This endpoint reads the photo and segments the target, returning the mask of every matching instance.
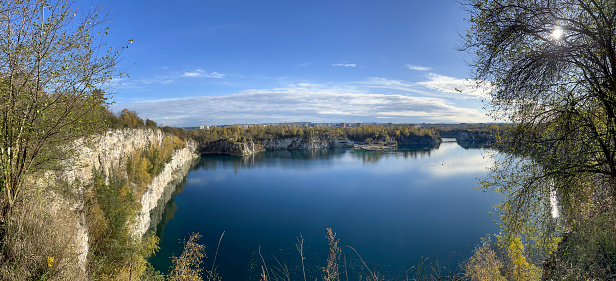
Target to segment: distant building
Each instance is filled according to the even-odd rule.
[[[346,124],[344,123],[340,123],[340,127],[344,128],[345,126],[346,128]]]

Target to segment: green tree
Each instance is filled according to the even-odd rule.
[[[118,74],[115,69],[121,49],[110,49],[101,39],[107,32],[107,18],[104,11],[97,9],[77,10],[77,5],[68,0],[51,1],[41,0],[0,0],[0,125],[0,223],[4,221],[18,198],[26,175],[34,171],[48,168],[68,156],[67,142],[100,131],[103,127],[101,122],[106,102],[100,87]]]
[[[145,122],[145,126],[151,128],[157,128],[158,126],[156,122],[152,120],[148,119],[146,119]]]
[[[552,213],[554,198],[565,212],[575,214],[586,203],[607,204],[613,215],[616,193],[616,35],[616,2],[609,0],[564,0],[546,1],[524,0],[466,0],[466,6],[470,14],[470,28],[467,34],[464,48],[474,53],[473,65],[476,79],[491,89],[488,107],[495,120],[513,123],[509,130],[503,133],[510,153],[499,157],[489,178],[483,183],[486,188],[504,193],[505,199],[500,206],[504,230],[512,237],[522,234],[535,240],[545,254],[549,254],[554,245],[555,237],[564,231],[577,232],[575,220],[592,219],[592,214],[586,218],[575,215],[555,217]]]

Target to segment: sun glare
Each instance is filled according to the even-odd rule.
[[[552,38],[556,40],[560,40],[562,37],[563,36],[563,32],[562,28],[557,26],[558,27],[555,27],[551,34]]]

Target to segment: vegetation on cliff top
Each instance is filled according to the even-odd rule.
[[[220,140],[224,140],[234,142],[259,141],[278,139],[299,137],[318,136],[326,137],[330,139],[349,139],[354,141],[372,143],[420,143],[433,141],[435,144],[440,138],[438,134],[434,129],[426,128],[419,128],[415,126],[407,125],[364,125],[360,127],[318,127],[304,128],[294,125],[262,126],[254,126],[246,128],[235,125],[233,126],[220,128],[214,127],[207,129],[196,130],[191,133],[192,138],[202,143]]]

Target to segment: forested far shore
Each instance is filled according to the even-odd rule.
[[[104,117],[111,128],[154,128],[158,127],[165,132],[173,134],[182,139],[190,138],[201,144],[216,141],[239,142],[259,142],[274,140],[314,136],[337,140],[348,140],[359,143],[383,145],[414,145],[425,144],[432,145],[440,143],[443,138],[455,138],[461,142],[473,142],[480,145],[495,144],[497,136],[510,128],[508,125],[486,124],[396,124],[387,123],[357,124],[346,126],[316,126],[309,124],[292,123],[270,124],[257,124],[251,125],[239,124],[216,126],[203,126],[203,128],[190,127],[186,128],[180,127],[160,126],[153,120],[141,118],[136,111],[125,109],[115,114],[108,110]]]

